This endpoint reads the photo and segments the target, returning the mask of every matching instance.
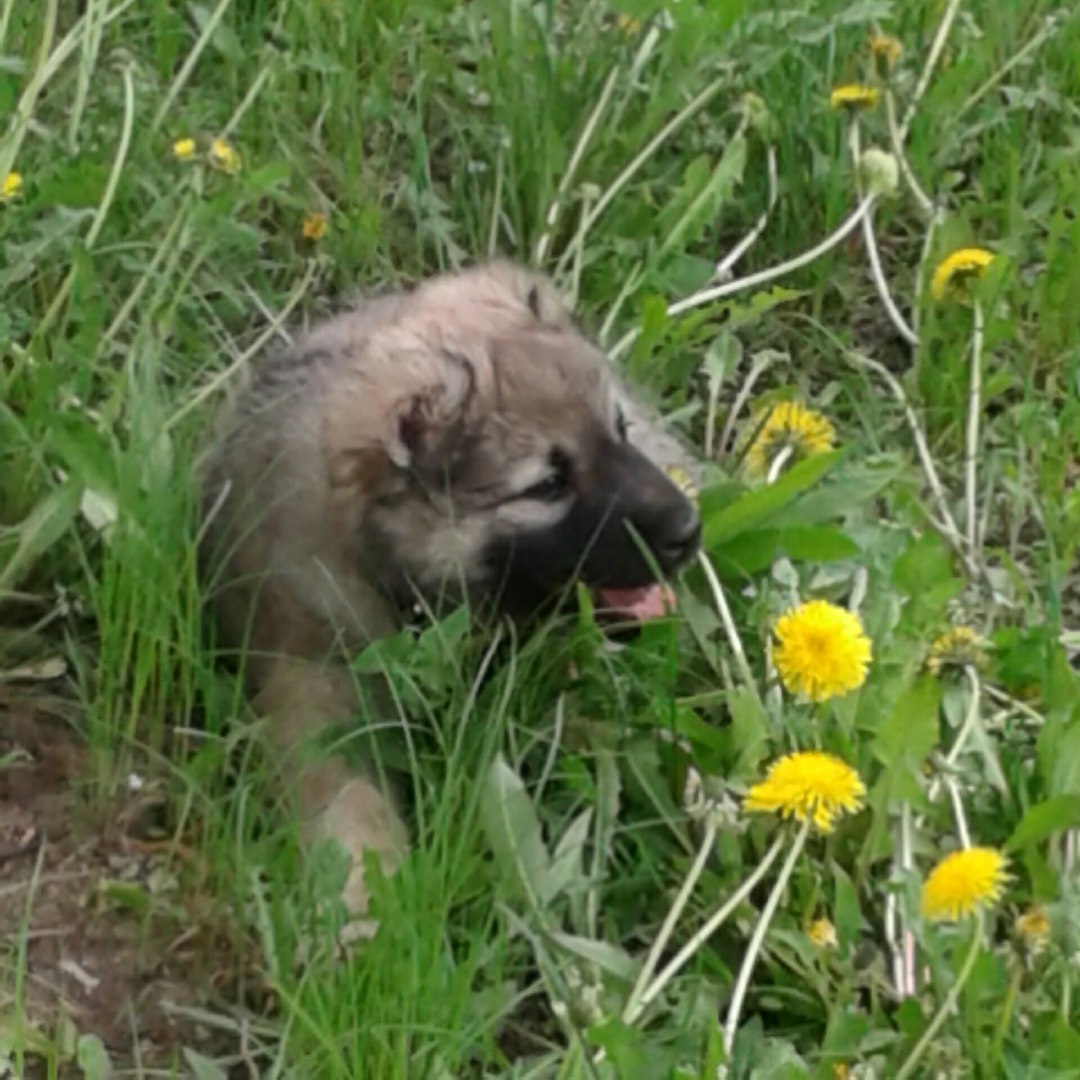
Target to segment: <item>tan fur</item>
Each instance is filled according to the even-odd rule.
[[[379,853],[384,870],[393,870],[406,846],[406,831],[391,801],[372,780],[305,746],[307,737],[355,715],[356,688],[343,662],[368,643],[399,628],[402,584],[438,591],[484,577],[479,555],[491,538],[546,526],[562,512],[558,506],[505,497],[542,479],[553,431],[579,464],[587,484],[590,439],[613,426],[622,407],[632,436],[659,463],[694,467],[682,449],[614,379],[607,358],[580,334],[549,283],[512,265],[497,263],[429,281],[410,294],[380,298],[319,325],[283,354],[260,360],[229,410],[203,470],[205,573],[225,648],[246,651],[246,675],[310,838],[335,837],[355,860],[345,900],[356,915],[368,906],[359,856],[370,849]],[[470,469],[470,483],[452,499],[434,482],[420,499],[410,485],[429,459]]]

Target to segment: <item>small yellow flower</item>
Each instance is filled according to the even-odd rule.
[[[899,39],[892,35],[881,33],[877,33],[870,38],[870,50],[874,58],[883,61],[887,68],[891,68],[898,62],[903,52],[903,46]]]
[[[839,944],[835,927],[827,917],[822,917],[815,920],[808,929],[807,934],[812,944],[820,949],[834,948]]]
[[[825,600],[813,600],[788,611],[777,621],[774,630],[777,641],[773,659],[784,686],[790,693],[800,694],[818,703],[845,694],[863,685],[872,656],[872,647],[858,616]]]
[[[783,818],[793,817],[801,821],[811,820],[823,832],[830,832],[837,817],[844,812],[857,812],[867,792],[856,771],[840,759],[822,752],[809,751],[787,755],[772,764],[764,780],[751,788],[744,801],[744,810],[748,812],[778,812]]]
[[[958,626],[937,637],[929,649],[926,661],[926,668],[933,677],[940,677],[946,670],[979,665],[982,661],[985,642],[972,628],[965,626]]]
[[[668,477],[677,488],[695,505],[699,504],[700,491],[692,478],[685,469],[677,465],[672,465],[667,470]]]
[[[233,146],[223,139],[215,138],[210,145],[209,160],[214,167],[229,175],[236,175],[241,169],[241,159],[239,154]]]
[[[875,87],[859,84],[846,84],[841,86],[834,88],[830,95],[830,106],[835,109],[847,109],[852,110],[870,108],[876,105],[878,98],[878,91]]]
[[[196,143],[194,139],[189,137],[184,137],[173,142],[172,151],[174,158],[179,161],[186,161],[191,159],[195,155],[196,149]]]
[[[943,300],[953,286],[962,286],[970,277],[979,277],[995,257],[992,252],[978,248],[962,248],[951,253],[936,268],[931,281],[931,294],[935,300]]]
[[[746,455],[747,470],[752,476],[765,477],[772,463],[780,453],[789,448],[798,459],[829,451],[835,443],[835,428],[820,412],[808,409],[796,402],[782,402],[772,407],[763,422],[759,413],[749,429],[757,433]]]
[[[1050,922],[1043,910],[1037,907],[1033,907],[1018,917],[1014,923],[1014,933],[1032,953],[1041,952],[1047,943],[1051,928]]]
[[[326,234],[328,226],[328,219],[326,213],[312,212],[305,217],[302,224],[302,234],[305,239],[316,241],[321,240]]]
[[[623,13],[616,15],[616,25],[627,38],[635,36],[641,29],[641,20]]]
[[[0,202],[6,202],[18,196],[22,191],[24,184],[22,175],[17,172],[12,171],[7,173],[0,184]]]
[[[973,913],[976,909],[999,899],[1007,878],[1005,857],[993,848],[976,847],[955,852],[942,859],[932,871],[923,886],[921,907],[923,915],[932,921],[956,921]]]

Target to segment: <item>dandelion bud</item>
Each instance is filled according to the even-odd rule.
[[[860,177],[865,187],[870,194],[881,196],[893,196],[898,189],[899,177],[898,164],[895,157],[889,153],[876,148],[870,148],[863,153],[859,163]]]

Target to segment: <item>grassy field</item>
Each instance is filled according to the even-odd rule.
[[[1080,528],[1080,13],[1056,0],[792,0],[791,4],[401,0],[0,0],[0,668],[0,898],[0,1075],[141,1075],[347,1077],[1080,1077],[1080,722],[1078,544]],[[712,462],[701,497],[709,562],[684,575],[678,616],[612,652],[586,611],[526,636],[469,627],[464,612],[358,659],[361,668],[390,658],[402,713],[386,749],[407,761],[415,849],[400,874],[375,889],[381,933],[343,957],[334,947],[341,868],[332,851],[301,876],[293,828],[273,804],[253,718],[210,650],[194,568],[193,460],[226,384],[250,355],[370,287],[407,282],[494,252],[540,263],[576,298],[583,320]],[[857,613],[873,646],[868,678],[854,691],[812,704],[781,686],[773,625],[793,605],[817,597]],[[741,807],[779,755],[817,748],[857,769],[866,797],[827,834]],[[834,427],[836,451],[767,459],[765,477],[752,471],[755,422],[788,399],[821,412]],[[721,262],[767,216],[729,273],[753,275],[814,249],[861,207],[903,328],[890,317],[874,282],[863,224],[793,271],[701,301]],[[950,888],[978,910],[938,921],[919,898],[939,859],[968,845],[988,849],[982,875],[961,872]],[[935,297],[930,278],[949,252],[974,246],[996,257],[975,279]],[[31,800],[50,740],[64,740],[72,759],[49,811]],[[861,149],[903,150],[896,193],[853,165],[853,124]],[[833,87],[868,81],[877,104],[856,112],[829,106]],[[930,644],[958,625],[979,636],[928,667]],[[18,851],[17,811],[35,837],[50,820],[61,839]],[[719,911],[728,916],[671,972],[664,969]],[[63,968],[51,949],[76,922],[96,953],[69,940]],[[876,30],[903,44],[899,59],[870,53]],[[101,963],[123,941],[124,970],[107,979]],[[167,1025],[146,1031],[163,994],[172,1001]]]

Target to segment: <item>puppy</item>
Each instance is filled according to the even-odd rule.
[[[683,449],[617,381],[606,355],[582,335],[548,281],[508,263],[495,263],[432,279],[411,292],[384,296],[317,326],[294,346],[258,360],[226,414],[202,469],[202,560],[223,646],[246,652],[245,676],[310,841],[328,837],[341,842],[353,860],[343,899],[354,916],[363,916],[369,903],[360,856],[374,850],[384,872],[393,872],[407,844],[406,830],[388,792],[340,759],[313,751],[309,737],[356,715],[357,689],[346,662],[372,640],[398,630],[417,600],[434,606],[467,600],[474,611],[534,613],[579,579],[592,589],[600,606],[644,616],[663,613],[665,593],[654,572],[674,573],[698,551],[701,528],[695,507],[665,473],[665,465],[694,469]]]

